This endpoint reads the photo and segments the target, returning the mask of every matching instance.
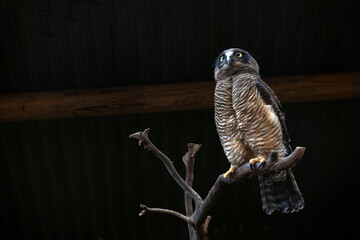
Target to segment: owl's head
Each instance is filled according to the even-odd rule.
[[[224,77],[231,77],[243,73],[252,73],[259,74],[259,67],[256,61],[247,51],[237,48],[232,48],[224,51],[219,55],[214,64],[215,70],[214,69],[215,78],[223,76]]]

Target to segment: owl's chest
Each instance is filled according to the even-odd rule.
[[[218,130],[228,136],[234,136],[235,134],[241,138],[245,138],[244,136],[250,133],[254,134],[255,133],[262,128],[272,125],[273,120],[276,120],[270,108],[266,106],[257,92],[250,89],[243,88],[242,92],[233,93],[231,88],[222,88],[215,96],[215,117]]]
[[[234,110],[232,106],[232,102],[231,87],[221,87],[217,86],[217,88],[215,92],[215,107],[215,121],[217,129],[218,132],[220,136],[225,136],[231,135],[236,133],[237,123],[236,115]]]

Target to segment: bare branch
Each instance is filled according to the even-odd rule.
[[[195,239],[198,240],[209,240],[208,231],[209,224],[211,219],[211,216],[207,216],[207,217],[204,222],[205,223],[201,224],[199,228],[197,228],[197,232],[196,232],[197,234]]]
[[[173,165],[171,160],[163,153],[159,150],[156,147],[149,139],[148,137],[149,127],[142,132],[138,132],[130,135],[129,137],[132,138],[139,140],[139,145],[144,144],[145,151],[146,150],[152,152],[163,162],[166,167],[168,171],[181,188],[188,193],[195,202],[198,207],[202,203],[202,199],[198,193],[187,184],[179,174]]]
[[[208,213],[213,206],[220,195],[226,183],[227,184],[232,184],[243,180],[248,177],[250,173],[254,172],[251,168],[249,163],[247,163],[238,168],[235,173],[235,177],[233,179],[229,178],[229,179],[225,178],[223,173],[220,175],[204,200],[200,207],[194,212],[193,219],[196,228],[198,226],[206,219]],[[295,151],[281,161],[277,161],[277,154],[275,153],[270,154],[270,155],[266,162],[264,169],[259,168],[257,164],[256,168],[262,173],[278,172],[285,169],[289,168],[293,166],[300,161],[305,151],[305,147],[296,147]]]
[[[264,173],[277,172],[279,172],[285,169],[287,169],[296,165],[302,158],[305,152],[306,148],[304,147],[296,147],[296,149],[288,156],[283,160],[279,161],[277,161],[268,168]]]
[[[183,157],[183,162],[186,168],[186,176],[185,181],[191,188],[192,186],[194,174],[194,164],[195,158],[197,151],[201,148],[200,144],[189,143],[187,146],[188,146],[188,150],[184,156]],[[193,212],[190,195],[185,192],[185,199],[186,211],[187,216],[191,216]]]
[[[143,131],[144,132],[139,132],[129,135],[129,138],[133,138],[139,140],[138,143],[139,146],[141,146],[144,141],[144,139],[148,139],[148,133],[150,130],[150,128],[148,128]],[[145,142],[144,149],[146,150],[150,150],[151,144],[148,143],[150,142]]]
[[[177,217],[183,220],[192,225],[193,225],[193,223],[190,217],[185,216],[182,214],[178,212],[172,210],[160,208],[150,208],[145,205],[141,204],[140,203],[140,207],[143,209],[139,214],[139,216],[143,216],[145,213],[150,212],[155,212],[169,214]]]
[[[187,184],[191,187],[192,187],[194,174],[194,164],[195,158],[197,151],[201,148],[200,144],[189,143],[187,146],[188,150],[183,157],[183,162],[185,166],[186,170],[186,176],[185,180]],[[186,216],[192,216],[193,214],[193,206],[191,197],[185,190],[185,197],[184,195]],[[196,233],[194,228],[193,225],[192,225],[188,223],[189,238],[191,239],[191,240],[196,238]]]
[[[188,146],[188,151],[183,157],[183,161],[185,165],[186,169],[186,181],[191,187],[192,185],[194,174],[194,163],[196,154],[199,149],[200,149],[201,145],[197,144],[189,143]],[[196,229],[196,233],[193,225],[188,224],[189,235],[191,240],[194,239],[208,239],[207,234],[208,236],[208,228],[211,218],[211,216],[207,216],[207,217],[204,223]],[[189,195],[185,192],[185,203],[186,215],[188,216],[192,216],[193,214],[193,210],[192,201]],[[196,206],[196,208],[200,207],[201,206]]]
[[[205,235],[206,234],[208,233],[208,227],[210,223],[212,217],[211,216],[207,216],[207,217],[203,225]]]
[[[249,163],[243,165],[236,170],[233,178],[225,178],[223,174],[219,175],[216,181],[206,197],[203,201],[197,192],[192,189],[192,185],[194,172],[194,162],[195,156],[201,145],[197,144],[188,144],[188,151],[183,157],[183,161],[186,167],[186,181],[183,180],[177,172],[169,158],[155,147],[148,138],[149,129],[145,129],[144,132],[140,132],[132,134],[128,137],[139,140],[139,145],[144,144],[145,149],[154,153],[164,164],[171,175],[176,181],[185,191],[185,198],[186,212],[187,216],[172,210],[157,208],[149,208],[144,205],[139,205],[143,210],[139,215],[141,216],[147,212],[160,212],[174,215],[188,223],[189,229],[190,239],[208,239],[207,235],[209,223],[212,217],[207,215],[219,197],[225,185],[231,184],[245,180],[251,173],[255,172],[265,174],[279,172],[285,169],[292,167],[298,162],[300,161],[305,151],[305,147],[298,147],[290,155],[283,159],[278,160],[277,152],[272,152],[266,161],[265,166],[259,166],[258,162],[254,167],[254,169],[251,168]],[[195,201],[196,208],[194,212],[190,197]]]

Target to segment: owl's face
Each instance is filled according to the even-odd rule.
[[[214,65],[215,69],[214,71],[215,75],[221,74],[223,76],[228,76],[230,77],[239,74],[243,72],[254,71],[259,74],[259,67],[256,61],[248,52],[238,48],[232,48],[224,51],[220,54],[216,60]]]

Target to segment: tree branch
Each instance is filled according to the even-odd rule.
[[[193,225],[193,223],[190,217],[185,216],[182,214],[178,212],[172,210],[160,208],[150,208],[145,205],[141,204],[140,203],[140,208],[144,209],[139,213],[139,216],[143,216],[145,213],[150,212],[156,212],[169,214],[177,217],[185,221],[189,224]]]
[[[185,180],[187,184],[191,187],[192,187],[194,174],[194,164],[195,158],[197,151],[201,148],[200,144],[189,143],[187,146],[188,146],[188,150],[184,156],[183,157],[183,162],[185,166],[186,170],[186,176]],[[185,197],[184,195],[185,201],[185,206],[186,216],[192,216],[193,214],[193,206],[191,197],[185,190]],[[196,234],[197,234],[193,226],[193,224],[188,223],[189,238],[192,239],[196,239]]]
[[[219,175],[215,183],[204,200],[201,206],[194,212],[193,219],[196,228],[200,224],[205,221],[208,213],[213,206],[220,195],[226,183],[227,184],[231,184],[242,181],[249,176],[249,174],[254,172],[251,168],[249,163],[246,163],[236,170],[234,178],[230,178],[228,179],[224,177],[224,174]],[[281,161],[277,161],[277,154],[275,153],[270,154],[270,155],[266,162],[264,169],[259,168],[259,164],[255,165],[259,172],[263,173],[267,173],[278,172],[293,166],[300,161],[305,151],[305,147],[296,147],[295,151]]]
[[[183,160],[186,167],[186,181],[183,180],[177,172],[169,158],[155,147],[148,138],[149,129],[146,129],[142,132],[132,134],[128,137],[134,138],[139,140],[139,145],[144,144],[145,149],[154,153],[165,165],[169,172],[176,181],[183,189],[185,193],[186,216],[172,210],[157,208],[149,208],[144,205],[139,206],[144,209],[139,215],[141,216],[147,212],[160,212],[174,215],[188,223],[190,239],[208,239],[207,235],[208,227],[211,217],[207,215],[215,204],[226,184],[233,184],[245,180],[251,173],[255,172],[265,174],[279,172],[285,169],[292,167],[298,162],[300,161],[305,151],[305,147],[296,147],[295,151],[285,158],[280,160],[278,160],[277,152],[272,152],[266,161],[265,165],[261,166],[257,163],[253,169],[248,162],[236,170],[232,178],[225,178],[223,174],[219,175],[213,186],[204,200],[199,195],[191,186],[192,185],[194,170],[194,161],[195,155],[201,146],[198,144],[188,144],[188,152],[184,155]],[[190,196],[195,202],[196,207],[194,212]]]
[[[188,149],[187,153],[183,156],[183,162],[185,166],[186,170],[186,176],[185,181],[191,188],[192,186],[194,174],[194,164],[195,158],[197,151],[201,148],[200,144],[189,143],[188,145]],[[191,196],[185,191],[185,196],[186,212],[187,216],[191,215],[193,213],[193,209],[191,200]]]
[[[156,156],[163,162],[166,167],[168,171],[181,188],[188,193],[195,202],[196,206],[200,205],[202,201],[202,199],[199,194],[188,185],[179,174],[173,165],[171,161],[166,155],[156,148],[154,144],[150,141],[148,137],[148,132],[150,131],[149,127],[142,132],[138,132],[130,135],[129,137],[132,138],[139,140],[138,144],[139,144],[140,147],[143,143],[144,145],[144,149],[151,152]]]

